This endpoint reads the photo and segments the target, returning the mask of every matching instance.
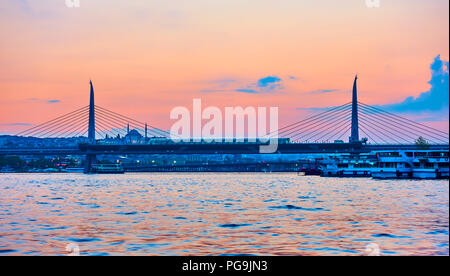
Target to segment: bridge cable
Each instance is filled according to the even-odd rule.
[[[71,112],[58,117],[49,121],[45,122],[33,127],[18,133],[17,136],[22,135],[25,133],[30,132],[28,131],[34,130],[41,127],[46,125],[55,121],[57,121],[68,116],[70,116],[74,114],[75,113],[77,113],[88,107],[89,106],[86,106],[84,107]]]
[[[337,138],[336,140],[341,140],[342,136],[343,136],[351,130],[351,121],[347,126],[347,127],[343,133],[338,137]]]
[[[385,135],[382,137],[384,137],[399,144],[403,144],[404,143],[400,141],[402,140],[407,142],[406,143],[410,142],[406,139],[391,132],[385,128],[381,126],[376,124],[373,122],[363,120],[359,122],[366,124],[368,126],[370,126],[373,131],[372,133],[375,133],[375,131],[379,131],[381,128],[380,135],[381,138],[381,135]],[[386,132],[387,132],[394,136],[393,137],[387,134]]]
[[[422,135],[426,135],[427,136],[437,140],[446,142],[448,141],[442,140],[445,138],[438,138],[443,136],[430,131],[426,130],[421,130],[424,128],[419,128],[419,130],[415,129],[411,129],[410,126],[408,131],[408,129],[405,129],[409,127],[407,125],[397,122],[396,118],[392,116],[389,116],[378,113],[377,112],[367,108],[367,107],[362,106],[361,110],[369,115],[377,116],[376,117],[376,118],[392,125],[393,124],[395,125],[404,131],[414,135],[418,135],[412,131],[416,131],[418,132]],[[434,136],[438,135],[438,137]]]
[[[145,126],[145,123],[143,123],[134,119],[131,118],[117,113],[109,110],[105,108],[99,107],[102,111],[111,113],[117,116],[120,116],[124,118],[130,120],[128,121],[133,121],[142,125],[143,126]],[[147,127],[149,127],[159,131],[166,134],[169,138],[171,135],[171,133],[158,128],[151,125],[147,124]]]
[[[329,138],[325,140],[327,141],[330,141],[330,138],[334,137],[336,134],[336,132],[339,133],[344,129],[346,129],[351,122],[351,120],[349,123],[349,119],[352,117],[349,117],[339,123],[339,125],[336,125],[336,126],[331,133],[335,133],[333,135],[328,137]],[[321,136],[322,137],[317,138],[318,141],[320,141],[326,136],[330,134],[330,132],[328,132]],[[325,130],[320,133],[322,133],[329,130]],[[310,139],[312,138],[314,137],[310,137]]]
[[[397,115],[383,110],[360,102],[357,102],[363,106],[378,112],[384,115],[384,116],[388,116],[396,118],[403,121],[403,122],[412,126],[416,128],[418,128],[428,132],[430,131],[434,132],[435,135],[439,135],[443,138],[449,139],[448,134],[449,136],[449,134],[431,127],[425,125]]]
[[[268,134],[269,138],[271,138],[274,136],[269,136],[273,133],[275,133],[275,135],[283,135],[287,136],[298,131],[299,128],[308,126],[312,124],[314,122],[327,119],[331,117],[337,113],[347,110],[350,106],[346,104],[321,113],[310,117],[298,122],[286,127],[279,129],[279,130]]]
[[[64,130],[71,126],[73,123],[77,123],[81,120],[82,120],[86,119],[87,111],[84,112],[80,114],[79,114],[72,118],[68,118],[63,121],[59,122],[58,124],[52,125],[48,127],[43,130],[39,130],[38,132],[33,132],[33,135],[36,136],[43,137],[49,134],[50,134],[48,137],[54,136]]]
[[[321,125],[325,124],[326,125],[322,128],[316,129],[311,132],[306,133],[300,133],[303,134],[299,138],[308,137],[307,141],[312,139],[326,132],[322,137],[328,135],[332,133],[337,129],[335,128],[331,128],[337,124],[339,126],[346,123],[350,118],[348,114],[344,114],[341,116],[336,118],[335,120],[329,121],[322,123]],[[294,136],[298,137],[298,135]],[[315,132],[320,131],[317,133]],[[320,139],[321,138],[317,139],[320,140]]]
[[[65,127],[57,131],[52,133],[51,136],[55,136],[55,137],[59,136],[61,137],[64,135],[72,135],[75,133],[71,132],[75,129],[77,130],[80,128],[87,128],[88,120],[88,118],[83,117],[81,118],[75,122],[73,122]]]
[[[116,129],[116,131],[117,132],[119,132],[120,135],[125,136],[127,133],[127,131],[123,129],[127,126],[128,125],[129,125],[135,129],[137,130],[136,126],[133,124],[129,124],[127,121],[126,123],[115,120],[112,120],[106,116],[109,116],[102,113],[97,114],[104,119],[105,125],[106,125],[112,129]],[[117,129],[118,129],[124,132],[122,132],[117,131]]]
[[[77,133],[78,134],[81,132],[85,132],[87,129],[86,125],[88,125],[88,120],[86,117],[81,123],[76,126],[74,126],[70,129],[64,133],[59,135],[66,138],[70,136],[73,137],[77,137]],[[65,136],[62,136],[63,135]]]
[[[135,124],[133,121],[131,122],[125,118],[118,117],[117,115],[111,114],[105,112],[100,110],[99,112],[105,116],[109,117],[109,119],[114,120],[119,120],[136,128],[136,127],[143,132],[144,132],[145,124]],[[166,132],[165,132],[162,130],[155,128],[148,130],[154,132],[158,135],[167,136]],[[163,133],[163,134],[156,132],[158,131]],[[148,124],[147,127],[149,126]],[[151,125],[150,127],[152,127]]]
[[[361,121],[360,123],[359,121],[359,126],[360,126],[367,130],[366,131],[371,133],[382,141],[383,143],[388,144],[392,143],[393,142],[389,142],[383,138],[384,137],[378,135],[377,133],[372,130],[372,128],[367,125],[365,121]],[[400,142],[396,141],[396,140],[389,137],[389,139],[397,143],[397,144],[401,144]]]
[[[105,138],[105,140],[108,135],[108,138],[114,138],[115,134],[113,133],[112,129],[108,129],[107,127],[103,126],[103,125],[100,121],[99,119],[96,123],[99,127],[100,126],[99,130],[102,135],[104,135]]]
[[[88,128],[85,126],[88,124],[88,120],[85,120],[80,126],[75,129],[71,130],[71,132],[66,134],[66,135],[62,137],[66,138],[70,137],[68,136],[75,138],[79,137],[88,138],[79,134],[83,134],[84,132],[88,132]]]
[[[58,131],[64,127],[67,126],[67,122],[71,123],[70,122],[70,120],[77,120],[85,116],[86,115],[82,113],[77,115],[72,118],[67,118],[63,121],[59,122],[58,124],[45,126],[41,129],[31,132],[30,132],[26,135],[28,135],[36,137],[50,137],[54,136],[56,130],[57,131]]]
[[[34,133],[39,130],[40,130],[44,127],[48,128],[47,127],[51,124],[49,123],[55,123],[77,115],[80,113],[85,112],[85,109],[88,107],[84,107],[66,114],[46,122],[33,127],[18,133],[17,136],[22,136],[28,133]]]
[[[366,135],[370,142],[375,142],[373,143],[377,145],[380,143],[377,143],[377,141],[371,138],[371,136],[367,133],[366,132],[362,126],[360,126],[359,129]]]
[[[111,115],[107,113],[100,111],[98,114],[109,118],[106,120],[110,120],[119,123],[123,123],[128,124],[133,127],[139,131],[143,133],[146,131],[144,130],[145,126],[142,126],[134,124],[134,122],[132,122],[130,123],[129,121],[122,118],[117,118],[111,117]],[[161,135],[161,133],[156,132],[156,129],[150,129],[147,131],[151,134],[153,132],[157,134],[157,135]],[[163,136],[165,136],[164,134]]]
[[[332,115],[335,115],[334,119],[333,121],[333,119],[330,121],[321,121],[315,122],[311,125],[306,128],[301,130],[303,132],[298,133],[293,136],[292,135],[292,139],[296,138],[297,140],[300,138],[307,136],[318,130],[316,129],[315,131],[314,129],[318,127],[320,127],[324,125],[327,126],[333,123],[337,120],[341,119],[345,119],[348,115],[347,112],[346,112],[336,115],[334,114]],[[313,132],[311,133],[311,130],[313,130]]]
[[[291,131],[287,133],[285,132],[281,132],[281,135],[283,135],[287,137],[292,134],[295,133],[297,133],[297,135],[299,131],[305,132],[305,130],[310,130],[310,129],[315,127],[318,123],[321,124],[328,121],[325,120],[338,116],[340,116],[343,114],[347,114],[345,113],[349,110],[346,109],[344,110],[334,111],[334,112],[327,115],[319,119],[315,119],[307,122],[305,124],[301,125],[302,129],[298,130]],[[295,137],[296,135],[292,136]]]
[[[340,106],[334,107],[330,109],[320,113],[307,118],[292,124],[279,129],[278,130],[279,133],[281,129],[282,130],[298,124],[312,119],[315,117],[317,117],[333,111],[341,108],[346,106],[350,104],[351,102]]]
[[[123,129],[127,126],[125,126],[120,123],[112,121],[107,120],[103,115],[98,114],[99,122],[102,128],[106,129],[106,130],[110,129],[109,131],[115,135],[115,134],[119,134],[120,136],[124,136],[127,134],[126,130]]]
[[[375,117],[376,121],[381,121],[388,124],[389,125],[395,125],[396,127],[396,131],[400,130],[399,129],[405,132],[405,134],[404,135],[408,137],[413,139],[413,140],[417,138],[417,133],[412,132],[412,131],[404,128],[407,127],[407,126],[399,124],[396,123],[391,120],[384,119],[383,117],[374,115],[375,114],[362,112],[362,113],[359,114],[365,114],[370,117]],[[437,139],[435,140],[440,141],[446,142],[441,138],[440,138],[433,136],[429,136],[429,137],[433,138],[429,140]],[[407,133],[413,135],[414,137],[411,136],[406,134]],[[425,134],[426,137],[427,136],[429,134]]]
[[[371,119],[367,116],[362,114],[360,114],[361,121],[366,121],[367,118],[367,120],[368,125],[370,122],[370,124],[378,126],[381,129],[393,135],[398,138],[407,142],[407,143],[412,141],[405,139],[402,135],[405,135],[414,141],[415,138],[413,138],[405,134],[397,135],[399,134],[395,134],[395,130],[394,132],[389,131],[393,129],[391,129],[388,124],[384,125],[382,125],[376,120],[369,120]]]
[[[339,124],[349,119],[347,114],[346,116],[342,117],[337,118],[341,120],[338,121],[336,120],[329,122],[322,122],[318,125],[314,126],[313,129],[307,129],[307,131],[299,133],[293,136],[292,139],[299,140],[303,138],[304,141],[307,142],[311,139],[315,137],[313,134],[320,130],[319,134],[324,133],[323,128],[325,128],[325,131],[329,131],[328,134],[332,135],[328,128],[334,125],[332,124],[335,123],[339,123]],[[318,129],[316,128],[318,127],[324,127]]]

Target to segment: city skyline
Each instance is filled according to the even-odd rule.
[[[110,3],[106,1],[82,1],[79,8],[68,8],[63,1],[7,1],[1,2],[2,24],[0,34],[4,37],[0,52],[2,63],[0,88],[3,92],[0,121],[0,134],[12,134],[86,104],[88,100],[88,83],[91,78],[95,85],[97,102],[104,106],[167,130],[173,122],[169,117],[170,110],[176,106],[191,107],[193,98],[201,98],[205,104],[221,107],[230,106],[280,106],[280,126],[294,122],[317,109],[340,105],[350,101],[353,76],[359,74],[359,97],[363,102],[384,107],[448,132],[448,1],[381,1],[380,8],[368,8],[363,0],[302,2],[298,1],[232,1],[209,3],[205,1],[173,1],[168,3],[129,1],[121,3]]]

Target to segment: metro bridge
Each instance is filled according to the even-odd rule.
[[[26,156],[28,155],[45,156],[58,155],[56,156],[71,155],[85,155],[89,154],[98,155],[140,154],[182,155],[191,154],[260,154],[259,147],[262,144],[252,143],[214,144],[191,143],[179,144],[152,145],[148,145],[144,144],[140,145],[117,145],[81,144],[76,148],[31,148],[9,149],[0,149],[0,155],[8,155]],[[279,144],[277,151],[273,154],[298,154],[331,153],[368,153],[373,151],[394,150],[416,150],[420,148],[414,144],[373,145],[365,144],[361,143],[301,143]],[[432,144],[425,147],[430,150],[449,150],[449,145],[444,145]]]
[[[262,142],[238,142],[228,143],[182,142],[176,143],[169,140],[171,135],[166,131],[99,106],[94,104],[94,88],[90,81],[90,101],[89,105],[19,133],[15,136],[43,138],[58,138],[81,137],[86,141],[73,148],[30,148],[0,149],[0,155],[86,155],[86,172],[89,172],[98,155],[141,154],[259,154]],[[331,108],[320,113],[279,129],[276,134],[269,134],[265,137],[271,139],[285,138],[284,142],[279,143],[275,154],[318,153],[367,153],[375,150],[386,150],[419,149],[415,142],[420,137],[426,142],[423,146],[431,150],[449,150],[449,134],[439,130],[369,105],[359,102],[357,98],[357,77],[355,77],[351,102],[343,105]],[[133,132],[143,137],[142,143],[134,144],[125,142],[124,138]],[[343,142],[343,137],[349,137],[348,142]],[[360,131],[365,137],[360,140]]]

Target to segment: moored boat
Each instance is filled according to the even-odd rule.
[[[123,174],[124,172],[124,170],[120,164],[96,164],[92,166],[92,168],[91,173],[104,174]]]
[[[330,157],[329,159],[325,159],[321,167],[322,172],[321,176],[326,177],[371,177],[372,172],[376,167],[376,157],[372,154],[348,155],[350,154],[342,154]]]
[[[448,151],[424,150],[412,150],[410,151],[387,151],[377,152],[378,162],[378,170],[376,170],[372,173],[372,177],[381,179],[389,178],[430,179],[449,179],[449,155]]]
[[[418,149],[416,150],[378,151],[370,154],[360,155],[340,155],[332,156],[324,161],[321,166],[322,176],[327,177],[371,177],[379,179],[449,179],[449,155],[448,151]]]

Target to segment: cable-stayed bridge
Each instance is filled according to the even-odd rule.
[[[170,133],[156,127],[94,104],[94,89],[91,81],[90,86],[90,103],[86,106],[20,132],[16,136],[43,138],[64,138],[77,137],[80,146],[73,148],[26,148],[0,149],[0,155],[86,155],[89,168],[97,155],[102,154],[259,154],[261,142],[215,142],[211,143],[199,142],[185,142],[175,143],[170,140]],[[358,101],[357,94],[357,77],[353,85],[352,101],[343,105],[337,106],[281,128],[275,133],[268,134],[265,138],[279,139],[276,153],[352,153],[369,152],[373,150],[392,149],[417,149],[418,138],[428,149],[449,150],[449,137],[447,133],[370,105]],[[139,139],[139,143],[135,143],[134,139]]]

